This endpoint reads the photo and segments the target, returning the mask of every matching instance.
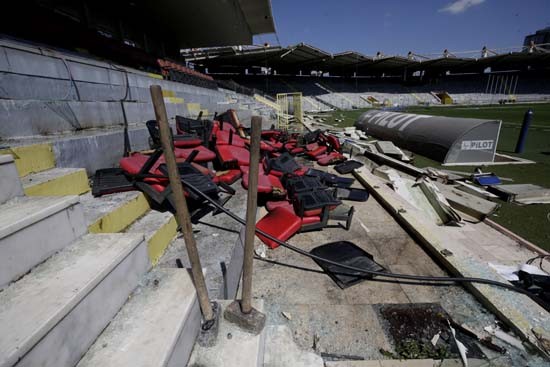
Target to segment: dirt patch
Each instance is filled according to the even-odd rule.
[[[450,330],[448,323],[451,319],[445,310],[438,304],[397,304],[393,305],[381,305],[378,310],[382,320],[389,332],[394,344],[394,353],[389,352],[393,357],[403,359],[437,359],[460,358],[459,352]],[[476,340],[456,330],[456,335],[458,340],[462,342],[468,349],[467,358],[485,358],[485,356],[477,345]],[[436,343],[432,344],[433,337],[439,333],[439,337]]]

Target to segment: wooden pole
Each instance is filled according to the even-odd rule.
[[[176,209],[176,218],[182,232],[191,266],[194,283],[198,296],[199,303],[205,323],[214,319],[214,315],[208,295],[207,289],[198,252],[192,230],[192,225],[185,197],[183,191],[182,185],[171,141],[171,134],[169,125],[161,87],[157,85],[152,85],[150,89],[151,96],[154,107],[156,117],[159,127],[161,142],[168,171],[169,181],[174,197]]]
[[[246,225],[245,232],[244,258],[243,263],[243,284],[241,306],[241,311],[245,314],[251,313],[252,307],[252,283],[254,244],[256,225],[257,197],[257,192],[259,169],[260,147],[261,124],[262,118],[254,115],[251,122],[250,153],[250,165],[247,199]]]

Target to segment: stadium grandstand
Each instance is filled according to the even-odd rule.
[[[507,49],[492,50],[484,46],[479,51],[457,52],[444,51],[439,55],[422,55],[409,52],[407,56],[388,56],[380,52],[375,56],[368,56],[352,51],[333,54],[304,43],[287,47],[266,47],[261,46],[184,50],[183,55],[186,61],[230,86],[246,88],[274,98],[277,93],[302,92],[304,96],[304,111],[316,111],[326,109],[352,109],[376,106],[398,106],[452,104],[470,104],[474,105],[521,102],[546,101],[550,100],[550,71],[548,67],[550,60],[550,52],[545,48],[547,44],[534,44],[527,40],[527,46]]]

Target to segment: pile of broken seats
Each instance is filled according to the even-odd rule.
[[[275,239],[286,242],[293,234],[303,231],[318,230],[329,226],[329,220],[345,221],[347,228],[354,209],[344,205],[336,195],[336,189],[349,187],[354,179],[340,177],[298,164],[294,158],[299,157],[313,161],[323,166],[339,163],[345,161],[340,142],[337,137],[318,130],[304,134],[290,133],[272,128],[261,132],[261,158],[259,165],[258,190],[261,202],[266,203],[268,214],[260,220],[257,227],[274,237],[259,236],[262,241],[273,249],[279,245]],[[230,186],[240,179],[243,187],[248,190],[250,166],[250,148],[249,131],[241,125],[234,110],[229,110],[211,120],[186,118],[176,115],[176,133],[172,133],[173,148],[187,199],[198,208],[205,203],[204,199],[188,188],[190,184],[217,201],[219,192],[235,193]],[[164,157],[162,153],[158,123],[153,120],[146,123],[150,136],[151,148],[155,150],[151,156],[138,152],[120,160],[120,173],[128,179],[129,184],[126,189],[141,190],[158,204],[170,203],[169,210],[174,210]]]

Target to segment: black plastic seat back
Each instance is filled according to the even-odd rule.
[[[322,181],[325,185],[329,186],[346,188],[351,186],[354,183],[355,179],[347,177],[343,177],[333,174],[316,169],[311,168],[306,172],[306,176],[316,177]]]
[[[311,254],[342,264],[371,271],[384,272],[385,270],[382,266],[375,262],[373,256],[354,244],[348,241],[339,241],[326,244],[315,248],[310,251]],[[363,273],[350,270],[315,259],[314,260],[336,283],[342,289],[350,286],[367,279],[371,279],[372,277]]]
[[[178,170],[180,174],[182,182],[185,188],[187,183],[191,185],[199,191],[213,198],[217,198],[218,190],[218,186],[213,182],[211,178],[201,173],[188,162],[178,163]],[[189,194],[193,199],[202,201],[202,199],[192,188],[191,190],[187,185]],[[168,176],[167,166],[164,164],[160,164],[159,169],[164,175]]]
[[[291,197],[298,193],[305,192],[310,192],[316,190],[321,190],[326,189],[326,186],[322,184],[319,178],[311,176],[296,176],[294,177],[288,177],[284,180],[284,184],[287,191],[290,197]]]
[[[127,177],[121,168],[107,168],[97,170],[94,175],[92,189],[92,195],[95,197],[115,193],[135,190],[134,184],[133,180]]]
[[[155,120],[150,120],[146,122],[146,126],[147,128],[152,142],[155,147],[159,147],[161,146],[160,133],[157,121]]]
[[[338,173],[342,174],[346,174],[350,173],[355,169],[359,168],[363,166],[363,163],[353,160],[348,160],[346,161],[341,163],[334,166],[334,168]]]
[[[204,120],[196,119],[187,118],[179,115],[175,115],[177,130],[181,132],[185,132],[191,134],[195,134],[203,140],[203,145],[207,146],[211,131],[212,131],[212,122],[208,120]],[[202,117],[202,114],[198,115]]]
[[[336,206],[341,204],[342,202],[333,197],[330,193],[325,190],[315,190],[313,191],[307,191],[295,194],[293,201],[295,211],[299,216],[303,216],[305,212],[312,210],[318,209],[322,209],[326,207],[331,207]]]
[[[275,170],[287,174],[289,174],[294,172],[300,168],[300,166],[294,159],[290,154],[285,152],[278,157],[267,160],[267,171]]]

